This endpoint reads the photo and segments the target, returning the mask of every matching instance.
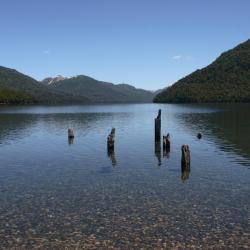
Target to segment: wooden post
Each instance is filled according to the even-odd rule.
[[[161,109],[159,109],[157,118],[155,118],[155,141],[160,141],[161,135]]]
[[[182,174],[181,179],[184,181],[189,178],[190,170],[190,153],[189,146],[187,145],[183,145],[181,149],[182,149],[182,157],[181,161],[182,165],[181,168],[182,166]]]
[[[72,139],[73,137],[74,139],[74,134],[73,129],[69,128],[68,131],[68,138]]]
[[[110,150],[114,150],[114,145],[115,141],[114,137],[115,139],[115,128],[112,128],[110,133],[108,137],[107,138],[107,149]]]
[[[164,134],[163,137],[163,154],[165,154],[165,157],[170,151],[170,137],[169,133],[165,136]]]
[[[116,164],[116,160],[114,151],[115,135],[115,128],[112,128],[110,133],[107,138],[107,150],[108,156],[111,160],[113,166],[117,165]]]
[[[170,137],[169,133],[165,136],[164,134],[163,137],[163,155],[164,159],[166,156],[167,158],[169,157],[170,147]]]
[[[182,181],[184,181],[188,179],[190,174],[190,169],[186,169],[182,167],[182,172],[181,177]]]
[[[190,169],[190,153],[189,146],[187,145],[183,145],[181,149],[182,149],[182,157],[181,161],[182,165],[185,169]]]

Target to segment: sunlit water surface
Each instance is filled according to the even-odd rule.
[[[249,248],[250,240],[250,105],[167,105],[146,104],[142,105],[65,106],[54,106],[0,107],[0,249],[97,249],[150,249],[173,248],[234,249]],[[154,122],[158,109],[162,109],[162,134],[171,133],[171,151],[167,156],[154,141]],[[191,151],[191,171],[183,173],[181,169],[181,144],[188,144]],[[116,127],[115,152],[111,155],[107,155],[106,140],[112,127]],[[74,128],[75,140],[69,143],[66,132],[69,127]],[[200,141],[196,136],[199,131],[204,135]]]

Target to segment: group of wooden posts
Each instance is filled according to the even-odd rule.
[[[155,119],[155,154],[158,159],[158,165],[161,165],[161,110],[159,110],[158,113],[157,117]],[[182,145],[181,150],[182,154],[181,159],[182,179],[184,180],[188,178],[189,177],[190,169],[190,160],[191,162],[190,154],[190,150],[188,145]],[[163,147],[163,157],[168,157],[170,152],[170,134],[168,133],[167,135],[163,135],[163,143],[162,141]],[[201,133],[200,132],[197,136],[200,140],[201,138]]]
[[[155,119],[155,154],[158,159],[158,164],[161,165],[161,110],[159,110],[158,113],[157,117]],[[183,180],[187,179],[189,175],[190,171],[190,153],[189,146],[187,145],[182,145],[181,149],[182,153],[181,159],[182,177]],[[116,165],[115,154],[114,155],[115,137],[115,128],[112,128],[110,133],[107,138],[107,153],[111,160],[113,165]],[[168,156],[170,152],[170,136],[168,133],[167,135],[163,135],[163,157],[168,157]],[[70,127],[68,130],[68,134],[69,144],[73,144],[74,135],[73,131]],[[201,133],[197,133],[199,134],[197,136],[200,140],[202,136]]]
[[[114,149],[115,141],[115,128],[112,128],[110,134],[108,135],[107,142],[107,153],[108,155],[111,160],[113,166],[117,165],[116,164],[116,161]],[[74,138],[74,134],[73,129],[69,128],[68,131],[68,142],[69,144],[73,144]]]

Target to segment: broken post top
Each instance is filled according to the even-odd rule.
[[[168,133],[167,135],[163,135],[163,139],[165,139],[169,140],[170,138],[170,134]]]
[[[115,128],[112,128],[110,134],[109,133],[108,138],[111,137],[109,138],[114,138],[115,136]]]
[[[157,119],[161,119],[161,108],[160,110],[159,108],[158,113]]]
[[[182,145],[182,151],[183,153],[189,151],[189,146],[187,145]]]

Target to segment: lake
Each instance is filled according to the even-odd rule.
[[[211,249],[249,249],[250,240],[250,104],[209,105],[185,105],[131,104],[126,105],[60,106],[0,106],[0,239],[1,249],[171,249],[190,249],[194,248]],[[162,135],[170,132],[171,149],[168,155],[164,153],[162,147],[154,143],[154,119],[157,115],[158,109],[162,109]],[[181,148],[182,144],[188,144],[191,152],[191,171],[181,171]],[[107,137],[112,127],[116,128],[114,154],[107,154]],[[68,141],[67,128],[73,128],[75,136],[74,141]],[[197,139],[197,132],[204,134],[201,140]]]

